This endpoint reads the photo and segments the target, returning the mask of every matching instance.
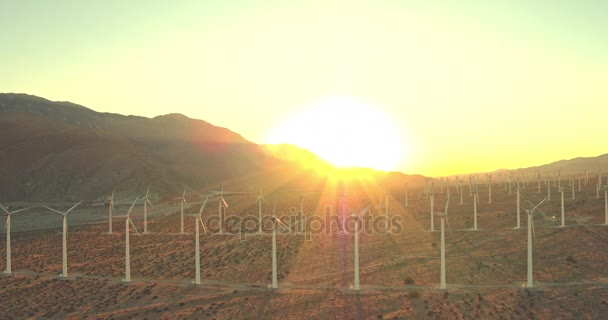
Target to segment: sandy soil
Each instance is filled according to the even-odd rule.
[[[60,279],[56,276],[61,272],[61,217],[36,210],[12,218],[13,230],[19,230],[19,223],[29,227],[29,231],[13,232],[12,242],[13,274],[0,276],[1,318],[75,318],[150,319],[202,318],[299,319],[303,318],[350,319],[412,318],[419,319],[531,319],[563,318],[598,319],[606,316],[608,308],[608,228],[603,226],[603,198],[596,199],[591,180],[575,200],[566,199],[567,228],[558,228],[560,204],[558,194],[554,191],[552,200],[542,205],[535,217],[534,267],[535,289],[521,288],[526,279],[526,215],[522,209],[522,230],[515,230],[515,192],[509,194],[498,184],[494,185],[492,205],[487,203],[487,189],[481,189],[478,222],[480,230],[472,232],[472,202],[466,188],[463,205],[453,189],[449,217],[451,232],[446,232],[447,291],[435,289],[439,281],[439,232],[429,232],[429,200],[412,197],[408,208],[402,206],[402,199],[390,198],[390,215],[400,215],[405,221],[405,233],[389,235],[362,234],[360,238],[361,291],[357,294],[349,289],[353,282],[353,235],[337,233],[310,236],[283,234],[278,237],[279,290],[268,290],[271,273],[271,237],[267,235],[247,236],[208,234],[201,237],[201,264],[203,284],[197,287],[191,283],[194,277],[194,217],[185,217],[186,235],[179,235],[179,207],[159,206],[154,208],[147,235],[131,235],[131,283],[121,283],[124,273],[124,219],[115,219],[113,235],[107,235],[107,207],[83,207],[70,216],[68,239],[69,279]],[[257,204],[251,199],[230,199],[227,216],[257,214]],[[305,212],[321,213],[326,205],[334,205],[332,197],[305,197]],[[522,207],[530,208],[546,195],[536,193],[536,184],[530,184],[523,194]],[[280,198],[276,211],[285,212],[299,204],[299,196]],[[437,192],[435,208],[442,211],[446,196]],[[141,208],[137,208],[134,214],[137,228],[142,231]],[[204,217],[218,214],[216,203],[205,209]],[[5,241],[0,239],[0,257],[5,257]],[[36,225],[42,215],[48,215],[48,221]],[[197,205],[187,209],[188,213],[199,212]],[[373,208],[374,214],[382,215],[385,209]],[[127,208],[120,207],[115,214],[122,215]],[[440,220],[436,216],[435,227],[439,230]],[[0,267],[4,268],[5,260],[1,258]],[[271,209],[265,204],[265,215]]]

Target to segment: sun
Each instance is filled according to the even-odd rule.
[[[266,141],[271,144],[284,143],[293,144],[310,151],[327,161],[340,168],[364,167],[388,171],[395,170],[403,160],[406,147],[401,138],[401,133],[391,119],[383,112],[381,108],[357,98],[345,96],[331,96],[314,103],[283,120],[269,132]]]

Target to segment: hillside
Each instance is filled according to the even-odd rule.
[[[288,164],[271,156],[262,148],[228,129],[214,126],[204,121],[192,119],[182,115],[172,114],[150,118],[96,112],[85,107],[66,102],[54,102],[38,97],[21,94],[0,94],[0,125],[4,133],[0,137],[0,192],[4,201],[23,200],[33,201],[44,200],[74,200],[78,199],[95,200],[108,194],[114,189],[127,197],[132,193],[143,192],[148,185],[159,195],[168,196],[181,193],[184,185],[197,189],[204,188],[214,184],[236,182],[244,177],[258,183],[263,171],[274,172]],[[274,180],[266,177],[267,182]]]

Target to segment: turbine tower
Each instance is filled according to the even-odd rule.
[[[533,211],[548,198],[545,198],[532,209],[526,211],[528,215],[528,222],[527,245],[527,282],[526,286],[529,288],[533,288],[533,264],[532,257],[533,259],[532,244],[532,237],[534,229],[533,222]]]
[[[389,214],[388,215],[389,201],[389,194],[387,191],[385,194],[385,216],[387,228],[388,228]]]
[[[445,211],[441,213],[437,213],[441,218],[441,244],[440,253],[441,257],[440,268],[440,284],[439,289],[446,289],[446,276],[445,253],[445,222],[447,222],[449,228],[449,221],[447,220],[448,214],[448,208],[450,197],[447,197],[446,205],[445,207]]]
[[[12,270],[11,265],[12,265],[11,254],[11,215],[20,212],[30,209],[29,208],[25,208],[13,211],[12,212],[8,210],[0,204],[0,208],[3,210],[6,215],[6,268],[3,274],[11,274]]]
[[[520,216],[520,193],[521,191],[519,187],[516,189],[517,207],[516,211],[517,213],[517,221],[515,229],[521,229]]]
[[[189,215],[195,217],[195,275],[195,279],[193,283],[199,286],[201,282],[200,261],[200,236],[199,223],[202,227],[206,235],[207,231],[205,225],[202,220],[202,213],[205,207],[209,197],[209,195],[207,195],[199,211],[198,215]]]
[[[175,199],[180,201],[180,234],[184,234],[184,204],[187,203],[185,196],[187,188],[186,186],[181,197]]]
[[[604,225],[608,225],[608,184],[604,186],[602,188],[604,192],[605,200],[605,220]]]
[[[148,233],[147,228],[147,207],[148,203],[151,207],[152,205],[148,198],[149,192],[150,187],[148,186],[145,196],[144,201],[144,218],[143,233],[146,234]]]
[[[488,174],[488,183],[489,195],[489,199],[488,203],[492,204],[492,173]]]
[[[355,222],[354,239],[354,283],[352,289],[356,291],[360,291],[359,262],[359,234],[360,230],[359,226],[360,220],[360,215],[370,208],[368,207],[363,210],[358,214],[351,212],[352,217],[353,217]]]
[[[434,193],[432,190],[430,193],[430,231],[433,232],[434,230],[434,211],[433,213],[434,207]]]
[[[139,234],[134,224],[130,218],[130,214],[134,206],[138,199],[138,197],[136,197],[129,210],[126,216],[123,216],[126,218],[125,223],[125,278],[121,281],[126,282],[131,282],[130,263],[130,225],[132,226],[138,235]]]
[[[405,205],[403,206],[407,207],[409,206],[408,201],[408,183],[405,183]]]
[[[259,217],[258,221],[259,227],[258,233],[261,234],[262,234],[262,201],[267,202],[263,196],[262,189],[260,189],[260,193],[257,197],[256,201],[258,202],[258,209]]]
[[[59,276],[64,278],[68,277],[67,254],[67,214],[79,205],[79,204],[83,202],[82,200],[76,204],[66,211],[62,212],[45,206],[43,207],[63,216],[63,222],[62,243],[62,265],[63,269],[61,274]]]
[[[561,199],[561,227],[565,227],[565,217],[564,200],[564,187],[560,187]]]
[[[112,234],[113,233],[112,228],[112,219],[114,207],[114,204],[113,199],[115,190],[113,190],[112,193],[111,197],[108,199],[106,200],[109,200],[109,229],[108,234]]]

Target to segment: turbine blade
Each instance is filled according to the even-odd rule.
[[[544,201],[548,199],[548,197],[546,197],[531,210],[532,212],[541,205]]]
[[[127,218],[133,228],[138,236],[140,235],[139,231],[138,230],[133,222],[130,218],[131,217]]]
[[[153,207],[153,204],[149,201],[150,200],[146,198],[146,201],[149,205]]]
[[[65,214],[69,213],[71,211],[83,202],[83,200],[82,200],[76,204],[70,208],[70,209],[65,212]]]
[[[228,206],[228,205],[224,199],[222,196],[221,201],[225,208],[229,207]]]
[[[16,210],[12,212],[12,214],[24,211],[29,209],[31,208],[21,208],[23,209]]]
[[[449,203],[450,199],[449,195],[447,198],[445,209],[444,213],[445,212],[447,215]]]
[[[46,206],[43,206],[43,208],[45,208],[59,214],[64,215],[64,212],[59,211]]]
[[[0,208],[4,211],[9,215],[11,214],[5,207],[0,204]]]
[[[277,218],[275,217],[274,219],[282,226],[288,230],[289,230],[290,233],[294,233],[293,232],[287,225],[282,222]]]
[[[452,232],[451,228],[447,214],[446,215],[445,217],[449,232],[450,232],[451,235]]]
[[[208,194],[207,197],[206,197],[204,202],[199,211],[199,217],[201,216],[204,209],[208,200],[209,196]]]
[[[206,234],[207,234],[207,230],[205,225],[203,221],[202,222],[202,218],[199,217],[197,220],[199,221],[205,233]]]
[[[183,199],[185,197],[186,191],[187,188],[185,186],[184,191],[182,197]]]
[[[148,186],[145,196],[146,201],[148,198],[149,191],[150,187]]]
[[[127,217],[129,217],[132,210],[135,204],[138,199],[138,197],[136,197],[136,198],[133,202],[129,210],[128,209]]]

